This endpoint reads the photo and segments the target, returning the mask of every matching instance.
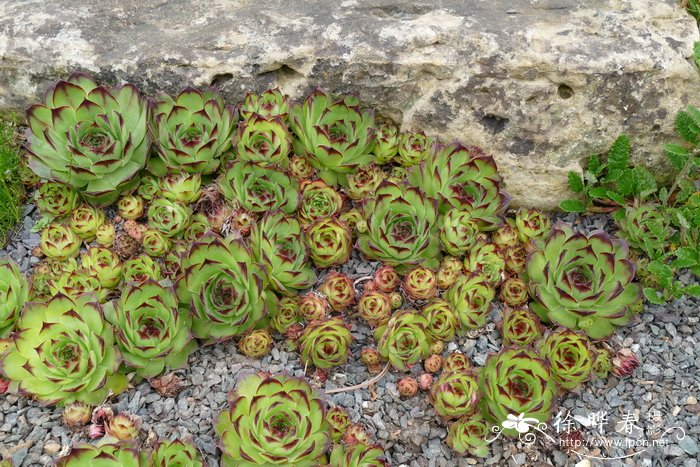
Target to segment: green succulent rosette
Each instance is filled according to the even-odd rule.
[[[252,213],[262,213],[279,209],[288,214],[294,213],[299,203],[299,187],[297,181],[282,172],[247,162],[234,161],[218,180],[219,189],[225,198]]]
[[[83,269],[92,276],[97,278],[101,286],[110,289],[116,287],[122,278],[123,263],[117,254],[106,248],[95,247],[87,249],[87,252],[81,255],[81,263]]]
[[[27,281],[16,263],[7,257],[0,259],[0,339],[8,337],[12,331],[26,300],[27,301],[29,293],[29,287]]]
[[[350,425],[351,421],[348,411],[338,406],[334,406],[329,408],[326,414],[326,419],[331,429],[331,440],[334,442],[338,442],[341,440],[347,429]]]
[[[331,308],[337,312],[343,312],[355,302],[356,294],[353,281],[347,274],[339,273],[335,271],[330,271],[324,278],[322,283],[318,289],[318,292],[325,296]]]
[[[505,267],[507,272],[514,275],[520,275],[525,271],[527,263],[527,257],[528,253],[525,247],[521,245],[516,245],[500,251],[505,263]]]
[[[377,328],[374,334],[381,357],[389,362],[396,370],[403,371],[430,355],[430,346],[431,342],[427,334],[428,324],[424,316],[408,310],[398,312],[391,316],[387,322]]]
[[[150,201],[161,196],[159,180],[151,176],[142,177],[140,186],[138,188],[137,192],[140,197],[147,201]]]
[[[433,138],[426,135],[423,131],[417,132],[402,132],[399,137],[399,143],[397,148],[398,152],[393,160],[404,167],[412,167],[417,165],[428,158],[433,149],[433,146],[435,142]]]
[[[441,298],[435,298],[423,307],[421,311],[427,322],[426,334],[434,341],[452,341],[459,325],[459,321],[449,302]]]
[[[641,205],[639,206],[625,208],[622,215],[616,216],[620,230],[620,234],[628,243],[630,247],[644,252],[648,255],[652,257],[667,249],[670,236],[674,233],[670,224],[668,216],[665,212],[659,209],[658,205]]]
[[[108,291],[102,287],[98,278],[92,275],[83,269],[60,273],[48,280],[47,285],[51,295],[63,294],[71,298],[75,298],[79,295],[87,293],[92,293],[100,303],[104,302],[107,296]]]
[[[409,169],[399,166],[392,166],[387,174],[385,171],[385,180],[392,182],[392,183],[401,184],[408,180]]]
[[[596,348],[594,354],[595,352],[595,359],[592,366],[592,372],[599,378],[607,378],[612,370],[613,368],[612,358],[610,353],[607,349],[603,348]]]
[[[394,123],[382,122],[376,126],[376,143],[373,148],[372,151],[375,163],[382,165],[387,163],[390,161],[397,155],[399,142],[399,129]]]
[[[316,169],[304,158],[300,156],[292,156],[289,160],[289,166],[288,170],[290,175],[296,179],[300,181],[306,180],[310,180],[316,171]]]
[[[452,450],[461,455],[468,454],[483,458],[485,458],[489,456],[488,439],[493,435],[489,425],[479,413],[465,416],[450,424],[448,428],[448,434],[446,442]]]
[[[500,297],[503,303],[511,307],[518,307],[526,304],[529,298],[527,286],[523,280],[518,277],[510,277],[502,282],[500,286]]]
[[[71,298],[58,294],[45,303],[30,302],[26,304],[17,323],[12,346],[0,362],[0,372],[9,382],[10,391],[28,395],[45,404],[63,405],[77,401],[92,405],[100,404],[110,392],[117,395],[126,388],[127,382],[125,376],[117,373],[122,358],[114,344],[113,330],[103,319],[102,308],[92,295],[86,294]]]
[[[218,416],[214,428],[220,439],[219,446],[222,452],[222,467],[240,467],[268,465],[293,465],[297,467],[312,467],[318,465],[321,457],[329,446],[329,428],[325,419],[326,407],[324,400],[305,380],[284,375],[250,375],[239,381],[235,390],[229,396],[229,407]]]
[[[504,313],[503,318],[498,324],[499,329],[504,346],[519,346],[524,347],[537,341],[543,336],[544,328],[538,316],[527,308],[518,308],[514,309],[507,309]]]
[[[381,446],[377,444],[373,445],[369,445],[362,443],[358,443],[349,445],[335,444],[331,452],[329,465],[336,467],[386,467],[389,465],[385,459],[384,451]]]
[[[356,171],[347,175],[348,186],[343,190],[351,200],[362,200],[372,195],[385,177],[384,172],[374,165],[368,165],[357,169]]]
[[[276,308],[276,298],[272,292],[266,290],[267,283],[265,271],[261,265],[255,262],[251,252],[241,239],[227,241],[210,234],[200,242],[194,244],[187,254],[182,257],[182,272],[176,283],[176,290],[179,301],[189,308],[193,316],[192,331],[197,338],[203,339],[220,340],[243,334],[254,327]]]
[[[641,297],[641,285],[632,282],[635,272],[635,265],[628,257],[628,246],[624,241],[612,238],[605,232],[597,231],[588,235],[574,232],[570,226],[559,222],[552,229],[546,241],[535,251],[528,256],[526,273],[530,294],[534,301],[531,307],[542,319],[573,330],[582,330],[594,339],[609,337],[618,326],[628,323],[633,314],[628,307]]]
[[[172,288],[163,286],[151,279],[139,284],[129,283],[123,290],[119,299],[105,306],[105,317],[115,328],[116,343],[120,350],[126,365],[135,369],[136,374],[144,378],[153,378],[167,369],[177,369],[186,365],[188,356],[198,347],[190,332],[191,316],[184,310],[178,310],[178,302]]]
[[[187,226],[189,222],[191,214],[190,208],[182,204],[163,198],[159,198],[152,201],[148,210],[148,225],[152,228],[159,231],[168,237],[174,237],[180,234]]]
[[[444,297],[451,306],[455,313],[460,323],[460,331],[466,331],[480,328],[484,326],[492,308],[496,292],[492,284],[488,282],[485,276],[479,273],[473,273],[467,276],[460,276],[456,280],[446,291]]]
[[[247,120],[255,114],[258,114],[264,117],[280,117],[286,122],[289,110],[288,96],[284,95],[279,88],[267,90],[261,94],[247,93],[240,107],[239,112],[243,120]]]
[[[551,222],[548,215],[537,209],[532,208],[528,209],[520,208],[516,213],[515,220],[514,222],[518,232],[520,242],[526,242],[532,239],[538,239],[546,237],[550,230],[551,226]]]
[[[383,292],[370,290],[372,291],[365,291],[360,297],[358,301],[357,308],[358,315],[367,322],[370,326],[374,327],[379,325],[391,316],[392,307],[389,296]]]
[[[84,467],[88,466],[111,467],[145,467],[150,464],[147,463],[145,454],[137,449],[130,443],[123,442],[115,444],[110,443],[97,445],[82,443],[73,447],[68,455],[58,458],[55,463],[55,467]]]
[[[142,244],[143,250],[148,255],[155,258],[165,256],[171,248],[171,240],[158,230],[152,229],[148,229],[143,233]]]
[[[595,355],[590,341],[585,334],[563,328],[559,328],[546,333],[538,349],[541,357],[549,362],[550,370],[553,377],[563,389],[571,390],[579,386],[592,377],[592,369],[595,362]]]
[[[64,217],[71,213],[72,210],[76,208],[79,202],[79,197],[77,192],[70,186],[60,183],[48,181],[40,185],[37,189],[34,195],[34,201],[36,206],[43,216],[58,218]]]
[[[174,174],[167,174],[159,178],[160,196],[168,200],[186,205],[196,202],[201,197],[201,191],[202,175],[198,173],[179,172]]]
[[[316,89],[308,95],[302,104],[293,106],[290,110],[290,125],[296,137],[293,144],[295,153],[304,156],[319,171],[319,175],[327,184],[347,186],[346,175],[371,162],[373,158],[371,152],[375,143],[374,132],[374,111],[361,109],[359,100],[351,95],[335,99],[321,90]]]
[[[302,228],[297,219],[286,214],[282,211],[278,210],[266,214],[254,225],[249,238],[250,247],[256,260],[264,265],[271,288],[284,295],[295,295],[299,291],[310,287],[316,280],[316,274],[308,261],[308,254],[307,247],[304,241]]]
[[[321,180],[315,180],[302,182],[301,197],[298,210],[297,215],[301,223],[306,226],[317,220],[333,216],[339,213],[343,207],[343,199],[339,193],[332,187]]]
[[[95,239],[97,229],[105,222],[105,215],[102,209],[92,207],[87,205],[83,205],[72,211],[69,221],[69,226],[79,238],[87,243]]]
[[[509,218],[506,222],[497,229],[491,233],[491,240],[499,249],[503,250],[520,245],[519,233],[518,229],[514,226],[515,222]]]
[[[464,270],[472,272],[478,272],[484,275],[488,282],[496,285],[501,283],[506,264],[501,252],[496,245],[490,242],[484,237],[476,239],[470,250],[466,254],[464,260]]]
[[[149,127],[149,131],[154,142],[155,149],[167,171],[175,173],[182,171],[189,173],[208,174],[213,173],[220,165],[220,156],[231,147],[231,137],[237,121],[237,114],[233,106],[224,104],[223,97],[214,89],[199,90],[189,87],[180,92],[174,99],[164,94],[157,95],[152,107],[152,117]],[[157,175],[162,175],[164,171],[151,167]]]
[[[374,197],[364,200],[361,207],[362,214],[367,223],[367,230],[358,236],[357,246],[368,258],[380,261],[385,265],[393,266],[401,272],[420,264],[430,268],[437,268],[439,261],[440,243],[435,231],[437,224],[437,201],[425,196],[420,189],[404,184],[398,185],[391,182],[383,182],[375,192]]]
[[[468,211],[483,231],[497,229],[502,223],[499,216],[507,208],[510,198],[501,188],[502,181],[493,158],[484,154],[477,148],[469,148],[457,143],[433,150],[425,161],[411,170],[408,177],[409,183],[421,189],[426,195],[439,200],[439,209],[441,214],[445,214],[451,207]]]
[[[105,206],[114,202],[120,194],[129,192],[136,188],[139,181],[138,173],[145,165],[149,154],[151,142],[147,135],[148,101],[140,95],[136,87],[130,84],[120,85],[110,88],[97,85],[93,78],[83,73],[75,72],[66,81],[59,81],[49,89],[43,103],[30,106],[27,112],[28,127],[26,148],[29,155],[29,166],[40,178],[63,183],[78,190],[86,200],[96,206]]]
[[[437,296],[437,278],[435,272],[422,266],[417,266],[408,271],[403,278],[402,288],[408,297],[414,300],[426,300],[431,299]]]
[[[184,232],[184,239],[190,242],[194,242],[200,240],[205,234],[211,230],[211,225],[206,215],[199,213],[201,214],[195,214],[190,218],[190,222]]]
[[[352,234],[348,226],[334,217],[320,219],[316,221],[308,227],[305,233],[305,240],[309,250],[309,255],[317,268],[326,268],[343,264],[347,262],[352,251]]]
[[[150,455],[149,464],[152,467],[205,467],[201,456],[195,445],[191,442],[180,440],[165,440],[157,443]]]
[[[516,429],[503,427],[503,423],[511,417],[533,418],[540,422],[546,422],[550,417],[552,408],[559,390],[558,384],[552,376],[547,361],[539,357],[535,351],[529,348],[504,348],[497,354],[490,355],[479,375],[479,388],[482,396],[479,404],[482,414],[487,421],[502,426],[501,432],[507,436],[518,436]]]
[[[476,220],[472,219],[471,214],[467,211],[456,209],[451,209],[445,215],[442,220],[442,224],[440,230],[440,238],[444,251],[450,255],[457,256],[461,256],[468,252],[474,243],[479,233],[479,226]]]
[[[479,398],[479,392],[477,379],[470,371],[446,371],[441,373],[430,389],[430,396],[433,407],[437,415],[447,419],[456,419],[476,411]]]
[[[278,333],[283,334],[291,326],[300,322],[301,320],[297,296],[294,297],[284,297],[280,299],[278,306],[271,315],[270,324]]]
[[[352,336],[348,325],[340,318],[332,318],[325,321],[312,321],[304,330],[300,338],[300,354],[302,362],[306,364],[311,364],[320,369],[326,369],[344,364],[347,360],[350,350],[350,345],[352,341]]]
[[[275,116],[265,117],[259,114],[253,114],[238,125],[238,130],[233,139],[233,149],[237,159],[268,167],[280,167],[286,169],[289,164],[288,156],[292,147],[292,136],[281,116]]]
[[[273,343],[272,337],[267,329],[256,329],[245,334],[240,340],[238,346],[240,353],[250,358],[261,358],[270,353]]]
[[[124,263],[122,272],[124,283],[135,282],[139,283],[150,279],[152,280],[159,281],[162,277],[162,273],[159,264],[150,257],[146,255],[140,255]]]

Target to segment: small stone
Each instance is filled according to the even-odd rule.
[[[686,453],[690,455],[696,455],[700,451],[694,439],[687,435],[682,439],[678,441],[679,447]]]
[[[690,396],[686,399],[685,404],[686,405],[693,405],[698,403],[697,398],[693,397],[694,396]]]
[[[49,455],[54,455],[58,453],[61,449],[61,445],[58,443],[54,441],[48,441],[44,446],[44,452]]]

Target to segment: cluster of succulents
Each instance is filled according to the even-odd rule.
[[[422,131],[402,131],[394,123],[379,119],[354,96],[333,96],[318,89],[296,104],[277,89],[247,96],[239,106],[226,105],[219,91],[187,88],[174,97],[162,94],[148,99],[132,86],[101,87],[87,75],[77,73],[51,87],[44,102],[28,109],[27,149],[30,167],[42,179],[33,198],[44,219],[37,262],[28,281],[11,261],[0,260],[0,339],[12,336],[1,352],[0,372],[9,389],[84,415],[72,404],[100,404],[108,394],[119,394],[134,379],[148,379],[156,390],[166,393],[178,385],[166,372],[184,366],[196,346],[236,338],[238,351],[251,359],[267,356],[279,335],[320,381],[350,359],[359,359],[373,375],[387,369],[405,373],[396,386],[402,398],[427,391],[437,415],[450,422],[447,443],[459,454],[488,455],[485,432],[512,414],[547,420],[559,391],[574,389],[593,375],[628,374],[635,366],[631,355],[611,355],[595,343],[632,319],[632,306],[640,297],[626,243],[599,231],[586,236],[534,209],[519,209],[510,217],[506,212],[509,201],[494,159],[477,148],[455,143],[444,145]],[[382,449],[338,407],[327,411],[324,399],[303,379],[260,373],[241,380],[229,397],[229,407],[215,420],[224,465],[385,465]],[[197,451],[184,442],[161,443],[148,454],[123,443],[78,446],[58,465],[87,465],[95,458],[124,465],[201,465]],[[446,343],[481,330],[497,313],[504,348],[477,369],[463,353],[445,354]],[[625,236],[638,248],[638,230],[660,230],[646,212],[628,212]],[[372,276],[357,278],[340,271],[354,254],[382,263]],[[94,422],[94,433],[129,432],[134,423],[116,415],[108,424]],[[360,324],[372,328],[374,340],[353,356],[353,329]]]

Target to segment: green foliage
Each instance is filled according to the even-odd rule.
[[[24,189],[20,181],[21,161],[19,144],[17,140],[15,123],[0,120],[0,247],[4,247],[15,225],[19,222],[21,214],[21,205],[24,195]]]

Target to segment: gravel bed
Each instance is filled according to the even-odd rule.
[[[561,401],[561,410],[583,421],[592,413],[606,412],[610,418],[617,420],[629,413],[635,414],[640,426],[646,422],[645,416],[657,411],[655,423],[665,427],[682,427],[687,436],[679,441],[671,434],[664,437],[666,445],[646,448],[643,453],[623,460],[584,460],[580,466],[593,465],[662,465],[697,466],[700,425],[700,406],[697,400],[700,383],[700,317],[700,300],[682,299],[664,306],[647,306],[636,322],[618,331],[610,343],[631,348],[642,362],[631,377],[591,381]],[[491,465],[574,465],[582,459],[575,454],[568,454],[542,436],[531,446],[517,440],[498,440],[491,444],[492,455],[488,460],[453,455],[445,443],[447,424],[435,417],[425,392],[409,400],[399,398],[395,382],[404,374],[390,372],[372,388],[332,394],[330,401],[349,410],[353,421],[362,423],[385,449],[391,465],[413,467]],[[297,354],[285,351],[284,343],[278,340],[271,354],[260,360],[249,359],[239,354],[233,341],[201,348],[190,359],[188,368],[176,371],[186,386],[175,398],[159,396],[145,381],[109,401],[115,411],[127,411],[141,416],[143,439],[192,437],[212,467],[218,465],[217,443],[212,424],[213,417],[226,406],[226,396],[241,375],[261,370],[303,375],[304,369]],[[72,432],[61,424],[61,409],[44,407],[24,397],[0,394],[0,457],[12,457],[15,466],[47,465],[60,454],[65,454],[72,443],[87,440],[84,431]],[[327,389],[360,383],[372,377],[358,359],[363,343],[370,335],[370,329],[353,319],[353,355],[348,364],[332,371],[323,387]],[[19,263],[24,273],[38,261],[30,253],[39,244],[39,234],[29,232],[37,215],[28,207],[22,228],[6,250],[0,250],[0,257],[8,255]],[[501,345],[498,331],[492,330],[473,339],[462,338],[448,345],[447,350],[462,350],[478,365],[483,364],[489,352],[497,352]],[[577,217],[577,215],[558,216],[585,230],[599,228],[614,229],[606,216]],[[597,457],[623,457],[645,449],[617,447],[606,448],[588,447],[580,452]],[[341,269],[356,278],[375,271],[376,264],[353,259]],[[680,279],[690,282],[696,279],[689,273]],[[594,428],[577,425],[586,434]],[[613,426],[606,426],[606,433],[612,433]]]

